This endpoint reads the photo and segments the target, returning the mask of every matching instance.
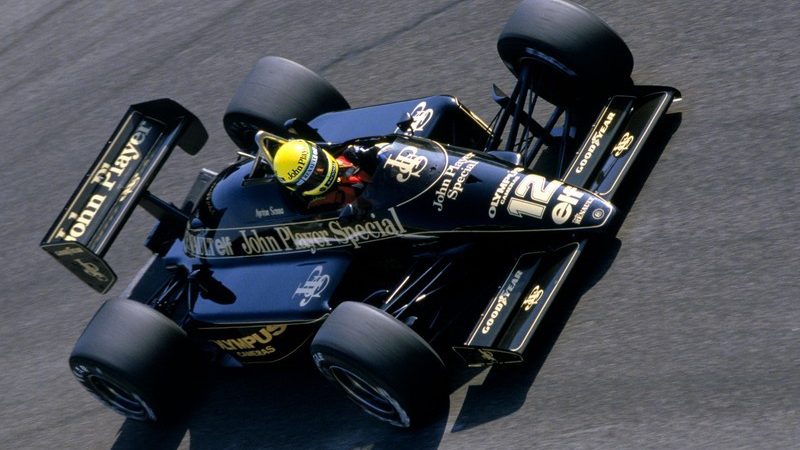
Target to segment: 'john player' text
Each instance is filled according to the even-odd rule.
[[[140,145],[148,139],[152,129],[152,123],[142,120],[123,148],[113,161],[102,162],[100,166],[92,176],[91,181],[86,187],[94,187],[95,191],[83,204],[83,208],[80,212],[74,211],[69,212],[66,219],[73,221],[67,228],[59,227],[56,231],[54,237],[66,241],[75,241],[81,238],[89,228],[99,210],[104,207],[107,198],[132,162],[141,158]]]
[[[276,226],[229,230],[187,229],[184,239],[185,252],[191,256],[207,258],[259,256],[289,252],[306,251],[313,253],[321,249],[344,247],[360,248],[362,244],[401,235],[406,232],[393,208],[389,208],[389,217],[378,217],[374,214],[370,214],[370,220],[346,225],[337,220],[328,220],[312,223],[280,225]],[[205,237],[206,233],[213,233],[213,237]]]
[[[474,156],[471,152],[460,158],[454,163],[445,168],[442,181],[438,189],[435,191],[433,205],[438,211],[442,212],[445,199],[455,200],[462,191],[471,171],[478,165],[478,161],[471,161]]]

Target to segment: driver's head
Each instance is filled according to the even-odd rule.
[[[338,165],[333,157],[326,151],[318,147],[313,143],[305,140],[296,139],[288,141],[280,146],[274,156],[273,161],[275,173],[279,181],[289,189],[307,196],[315,196],[323,194],[334,186],[338,176]]]

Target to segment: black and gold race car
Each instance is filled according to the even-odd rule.
[[[74,375],[91,393],[126,417],[154,421],[176,409],[199,362],[244,366],[276,362],[295,354],[312,357],[319,370],[367,412],[396,426],[408,427],[433,417],[447,401],[445,361],[462,360],[469,367],[522,362],[534,332],[588,243],[599,236],[613,235],[622,216],[613,202],[657,124],[680,94],[675,88],[637,85],[630,79],[634,59],[621,38],[588,10],[563,0],[523,0],[505,26],[498,40],[499,55],[518,81],[509,96],[495,86],[492,94],[501,109],[488,125],[452,96],[434,96],[353,109],[329,82],[296,63],[273,56],[259,60],[237,90],[224,117],[225,129],[239,149],[237,161],[217,174],[203,169],[180,207],[150,194],[148,187],[175,146],[196,155],[208,137],[199,119],[173,100],[163,99],[132,105],[40,246],[95,290],[105,293],[117,278],[103,258],[136,204],[158,219],[145,244],[155,255],[123,297],[103,304],[77,342],[69,361]],[[274,178],[272,159],[277,146],[291,138],[313,141],[336,156],[350,146],[373,147],[379,144],[371,180],[353,203],[318,209],[308,207]]]

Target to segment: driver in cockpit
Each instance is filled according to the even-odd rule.
[[[275,174],[280,183],[300,196],[306,202],[308,209],[329,206],[339,207],[353,202],[370,181],[376,165],[376,155],[381,146],[377,145],[366,149],[356,146],[348,146],[340,156],[334,158],[329,152],[312,142],[300,139],[293,139],[282,144],[275,153],[273,160]]]

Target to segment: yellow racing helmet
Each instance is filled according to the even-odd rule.
[[[279,181],[289,189],[307,196],[315,196],[324,194],[334,186],[338,176],[338,165],[335,159],[328,152],[309,141],[298,139],[294,139],[286,142],[279,147],[274,156],[273,163],[275,174]]]

